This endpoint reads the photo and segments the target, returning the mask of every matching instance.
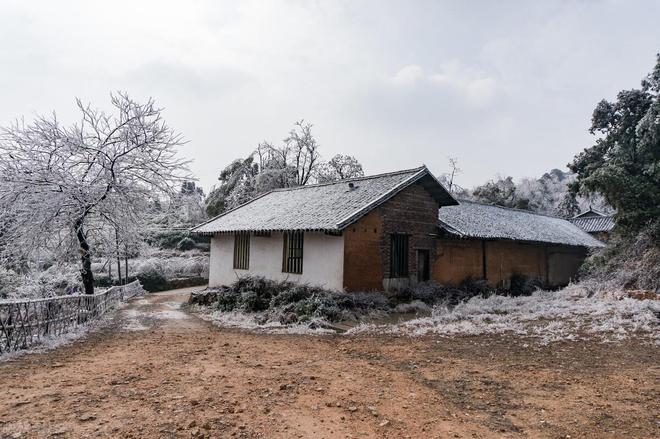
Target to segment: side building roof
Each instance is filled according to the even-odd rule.
[[[576,217],[570,220],[571,223],[588,233],[606,232],[610,232],[614,227],[614,220],[612,216],[587,216],[583,217]]]
[[[521,210],[461,200],[460,205],[441,207],[439,211],[439,226],[450,235],[463,238],[498,239],[555,244],[584,247],[603,247],[604,244],[565,219]]]
[[[246,231],[316,231],[339,232],[406,188],[419,182],[442,206],[459,204],[453,197],[425,166],[417,168],[365,177],[353,178],[330,183],[302,186],[271,191],[192,229],[192,233],[207,235],[222,233]]]

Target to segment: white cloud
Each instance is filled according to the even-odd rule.
[[[424,70],[420,66],[416,65],[407,65],[399,70],[391,79],[390,77],[391,82],[396,85],[411,86],[424,79],[425,75]]]
[[[468,67],[457,61],[445,63],[437,72],[427,74],[422,67],[416,64],[406,65],[399,70],[387,81],[397,87],[430,87],[457,96],[460,102],[466,105],[478,108],[486,107],[495,99],[498,89],[498,83],[494,78],[486,76],[479,69]]]

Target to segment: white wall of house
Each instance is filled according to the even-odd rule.
[[[233,266],[234,234],[223,234],[214,236],[211,241],[209,285],[214,286],[228,285],[232,283],[239,277],[247,275],[256,275],[277,280],[288,280],[320,286],[325,288],[339,290],[343,290],[344,240],[343,236],[332,236],[321,233],[308,232],[304,233],[303,255],[303,274],[282,273],[283,244],[283,233],[274,233],[269,237],[250,236],[250,251],[249,270],[235,270]]]

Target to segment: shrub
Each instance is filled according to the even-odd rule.
[[[217,308],[221,311],[228,312],[233,311],[237,308],[239,301],[240,295],[234,291],[230,289],[224,289],[218,294],[217,303]]]
[[[659,220],[656,225],[652,224],[633,238],[614,235],[605,248],[596,252],[587,259],[581,269],[581,276],[586,279],[593,280],[607,285],[611,289],[637,289],[660,292],[660,244],[653,237]]]
[[[327,290],[320,287],[266,279],[262,277],[252,277],[248,276],[240,278],[230,286],[217,292],[216,309],[227,312],[238,310],[254,313],[267,313],[257,319],[265,321],[293,322],[317,320],[330,321],[337,321],[345,319],[354,319],[374,311],[387,309],[387,300],[382,294],[374,293],[344,293]]]
[[[82,285],[79,271],[75,267],[52,266],[47,269],[39,271],[30,271],[24,274],[19,274],[11,270],[0,268],[0,297],[5,298],[38,298],[80,293]]]
[[[152,271],[152,272],[139,273],[138,275],[129,278],[128,282],[130,282],[136,279],[139,280],[145,290],[150,292],[154,292],[163,291],[168,289],[168,284],[167,280],[161,273]]]
[[[195,241],[188,237],[185,237],[178,242],[176,246],[177,250],[184,251],[188,251],[194,249],[196,245]]]
[[[535,290],[543,289],[544,283],[541,279],[515,274],[511,277],[511,281],[509,291],[509,295],[514,296],[527,296],[532,294]]]
[[[283,306],[299,302],[308,298],[313,294],[310,288],[304,285],[291,285],[291,287],[284,290],[280,292],[271,298],[270,306],[274,308]]]
[[[266,295],[262,295],[254,291],[245,291],[240,294],[240,309],[250,312],[257,312],[265,310],[269,307],[269,302]]]

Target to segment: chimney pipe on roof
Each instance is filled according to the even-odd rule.
[[[349,190],[354,190],[355,188],[355,186],[353,182],[349,182],[348,184],[349,188]]]

